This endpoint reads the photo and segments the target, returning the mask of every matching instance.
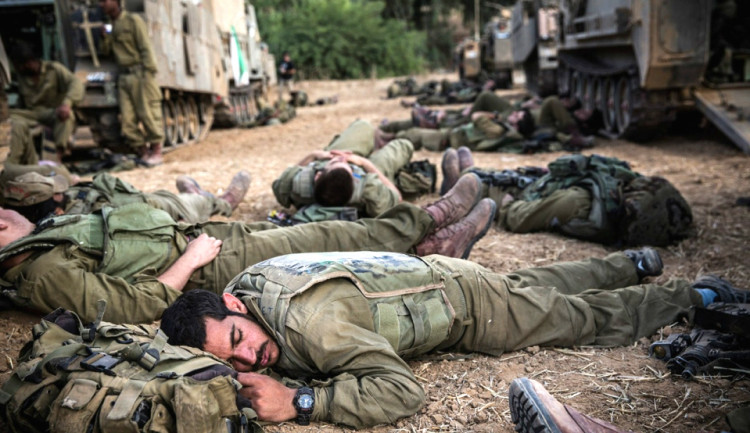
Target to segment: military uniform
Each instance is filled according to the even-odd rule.
[[[397,172],[409,162],[413,153],[413,144],[405,139],[393,140],[379,150],[374,150],[374,129],[369,122],[359,120],[354,122],[328,145],[325,150],[347,150],[357,155],[368,158],[385,176],[393,181]],[[278,203],[286,207],[294,206],[298,208],[314,203],[314,175],[325,166],[328,160],[320,160],[311,163],[304,167],[296,165],[288,168],[271,185]],[[351,164],[355,185],[354,192],[348,206],[356,207],[366,216],[376,216],[399,203],[399,195],[381,181],[376,173],[367,173],[359,166]]]
[[[64,66],[58,62],[41,60],[41,68],[38,80],[22,76],[18,77],[20,98],[26,109],[10,109],[13,126],[13,131],[11,137],[11,149],[8,159],[18,164],[35,164],[36,153],[28,131],[38,123],[52,128],[55,146],[59,150],[65,150],[69,148],[69,141],[75,127],[75,117],[72,107],[83,99],[84,93],[83,84]],[[71,108],[70,116],[65,120],[58,119],[55,109],[64,104]]]
[[[214,260],[194,273],[184,290],[199,288],[220,292],[237,274],[250,265],[275,256],[299,252],[376,250],[406,252],[432,230],[434,221],[425,210],[409,204],[401,204],[374,219],[362,219],[356,222],[329,221],[282,228],[270,223],[209,222],[196,225],[176,224],[165,212],[137,203],[106,210],[107,229],[103,226],[104,217],[100,214],[64,216],[47,219],[37,233],[23,238],[0,250],[0,263],[20,252],[31,251],[31,256],[19,264],[6,270],[0,279],[0,291],[17,305],[46,313],[60,307],[75,311],[87,322],[96,319],[96,300],[106,299],[112,307],[107,309],[105,320],[118,323],[142,323],[159,319],[163,311],[181,293],[157,280],[183,253],[190,239],[204,233],[223,241],[220,253]]]
[[[415,257],[391,253],[364,252],[341,254],[334,253],[300,254],[270,259],[246,269],[224,290],[240,298],[282,349],[273,370],[291,378],[308,380],[314,386],[315,402],[312,420],[345,424],[357,428],[386,423],[414,414],[425,402],[423,390],[405,360],[436,350],[483,353],[496,355],[534,345],[551,346],[596,345],[608,346],[629,344],[686,314],[693,305],[702,305],[702,296],[685,280],[673,280],[663,285],[639,284],[635,266],[625,254],[615,253],[604,258],[564,263],[500,275],[472,262],[439,256]]]
[[[106,38],[102,49],[105,53],[112,51],[119,67],[118,88],[122,127],[122,133],[131,147],[137,150],[148,143],[162,143],[164,136],[162,123],[161,92],[155,80],[157,68],[154,54],[145,23],[141,17],[123,10],[120,15],[113,23],[112,33]],[[143,125],[144,133],[139,129],[138,122]]]

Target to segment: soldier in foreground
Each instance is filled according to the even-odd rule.
[[[182,291],[203,288],[219,292],[246,267],[271,257],[300,252],[377,250],[400,252],[412,251],[422,255],[438,253],[467,257],[474,243],[487,232],[495,211],[494,202],[488,199],[479,202],[480,182],[475,175],[468,175],[441,199],[423,208],[408,204],[401,204],[373,219],[363,219],[356,222],[330,221],[279,228],[271,223],[210,222],[194,225],[178,224],[164,212],[140,202],[113,208],[104,207],[100,213],[46,218],[37,227],[17,212],[0,208],[0,283],[3,287],[2,296],[19,307],[46,313],[60,307],[74,311],[85,321],[96,319],[98,300],[105,299],[114,307],[107,310],[103,320],[119,323],[142,323],[157,320],[165,309]]]
[[[425,404],[424,391],[405,361],[436,350],[483,353],[497,355],[531,346],[627,345],[688,313],[689,309],[716,301],[744,302],[749,292],[737,290],[717,277],[704,277],[693,283],[678,278],[663,284],[642,284],[643,278],[662,274],[662,262],[655,249],[614,253],[604,258],[562,263],[500,275],[472,262],[434,255],[421,258],[380,252],[299,254],[273,258],[246,269],[228,285],[223,295],[197,289],[181,296],[165,312],[160,325],[173,344],[199,347],[233,364],[244,387],[240,393],[251,399],[260,419],[268,421],[322,421],[362,428],[413,415]],[[297,383],[292,388],[268,376],[251,373],[268,367]]]
[[[163,162],[162,145],[164,137],[161,106],[162,95],[154,77],[157,72],[156,61],[145,23],[141,17],[123,10],[121,6],[121,0],[98,0],[102,10],[112,21],[111,34],[105,34],[101,49],[105,53],[112,52],[119,67],[118,88],[122,129],[122,133],[127,142],[146,165],[158,165]],[[139,127],[139,121],[143,128],[143,133]]]

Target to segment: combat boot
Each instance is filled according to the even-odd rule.
[[[460,146],[457,151],[458,155],[459,167],[460,172],[465,172],[463,171],[474,166],[474,162],[472,154],[470,149],[465,146]]]
[[[211,193],[202,189],[196,180],[191,177],[182,175],[184,176],[178,176],[176,180],[176,187],[180,193],[196,194],[201,195],[205,197],[213,197],[215,196]]]
[[[443,175],[443,181],[441,185],[440,192],[441,195],[445,195],[456,183],[460,177],[459,158],[457,151],[453,148],[449,148],[444,152],[441,164],[441,167]]]
[[[236,209],[248,191],[251,180],[249,172],[242,170],[233,177],[229,185],[223,194],[219,198],[228,202],[231,206],[232,210]]]
[[[492,199],[486,198],[479,202],[465,218],[425,237],[415,248],[418,255],[423,256],[435,254],[458,258],[467,259],[474,244],[486,234],[492,224],[496,211],[496,204]]]
[[[569,406],[558,402],[539,382],[526,378],[519,378],[512,381],[509,390],[509,402],[512,422],[516,425],[515,431],[521,433],[623,433],[626,432],[605,421],[583,414]]]
[[[717,294],[716,302],[733,303],[750,303],[750,291],[739,289],[730,284],[729,282],[715,275],[704,275],[699,277],[698,277],[692,285],[694,289],[709,289],[713,291]]]
[[[146,154],[144,161],[149,167],[160,165],[163,163],[162,146],[161,141],[156,143],[152,143]]]
[[[658,252],[654,249],[649,247],[645,247],[639,250],[626,250],[622,252],[632,260],[635,266],[639,281],[650,276],[658,276],[662,274],[663,268],[663,263]]]
[[[432,217],[435,223],[434,229],[438,230],[456,222],[462,218],[471,210],[481,197],[482,191],[482,186],[480,178],[475,173],[467,173],[459,179],[453,187],[437,201],[424,207],[425,211]]]

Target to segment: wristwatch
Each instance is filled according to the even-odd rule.
[[[300,387],[297,391],[293,400],[293,404],[297,413],[296,423],[300,425],[309,425],[310,419],[314,408],[315,398],[313,389],[309,387]]]

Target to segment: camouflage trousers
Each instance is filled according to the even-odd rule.
[[[456,319],[449,338],[437,349],[467,352],[480,352],[495,355],[536,345],[569,347],[582,345],[615,346],[630,344],[641,337],[650,335],[688,313],[693,306],[702,305],[702,297],[687,280],[674,279],[664,284],[639,284],[634,264],[624,253],[615,253],[603,258],[561,263],[543,267],[530,268],[507,274],[498,274],[472,262],[438,256],[427,256],[427,260],[445,270],[447,293],[456,312]]]
[[[498,210],[498,222],[503,228],[516,233],[525,233],[537,231],[549,231],[566,224],[573,219],[587,219],[591,210],[591,194],[585,188],[573,187],[557,190],[548,196],[540,199],[531,201],[516,200]],[[500,188],[490,187],[485,189],[489,197],[500,203],[505,194]]]
[[[121,74],[118,79],[118,94],[120,107],[122,134],[133,149],[137,149],[148,143],[161,143],[164,138],[164,131],[162,123],[161,93],[152,73],[146,71],[134,72],[136,73]],[[143,129],[143,133],[139,125],[139,121]]]

